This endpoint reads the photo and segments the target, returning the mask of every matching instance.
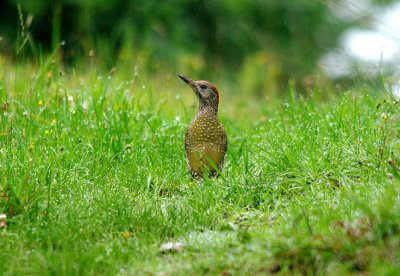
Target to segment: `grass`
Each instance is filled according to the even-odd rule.
[[[328,96],[316,87],[303,96],[297,94],[289,87],[289,98],[268,100],[247,97],[240,91],[229,91],[213,80],[221,92],[220,118],[227,131],[229,144],[223,178],[195,182],[190,178],[185,161],[183,142],[185,130],[196,111],[196,99],[187,86],[174,76],[155,78],[126,71],[103,77],[93,69],[59,73],[63,68],[44,60],[38,67],[25,64],[3,64],[0,68],[0,98],[2,103],[0,127],[1,167],[0,214],[7,214],[6,227],[0,228],[0,270],[4,275],[25,274],[96,274],[143,274],[152,275],[219,274],[225,275],[246,274],[395,274],[400,268],[400,178],[399,107],[383,89],[369,84],[360,85],[352,90]],[[181,242],[182,250],[160,251],[160,247],[167,242]]]

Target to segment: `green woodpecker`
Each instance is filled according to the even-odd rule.
[[[218,114],[219,94],[217,89],[214,85],[207,81],[195,81],[183,76],[177,75],[190,86],[198,98],[199,104],[198,112],[189,125],[185,137],[185,146],[187,161],[190,173],[196,179],[201,179],[207,172],[210,177],[218,176],[218,171],[222,170],[227,149],[227,135],[225,129],[218,119]]]

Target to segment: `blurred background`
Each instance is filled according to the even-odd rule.
[[[178,73],[185,74],[194,78],[214,80],[218,77],[234,79],[237,86],[255,93],[280,93],[290,80],[294,80],[301,90],[315,84],[316,79],[321,78],[334,82],[350,82],[356,76],[361,75],[373,77],[382,72],[393,76],[395,87],[400,69],[400,2],[391,0],[258,0],[176,0],[164,1],[148,0],[144,1],[132,0],[0,0],[0,64],[5,61],[36,60],[55,51],[62,42],[63,46],[57,52],[57,57],[66,69],[84,65],[89,61],[88,55],[94,56],[97,66],[105,70],[135,66],[148,73],[174,75]]]

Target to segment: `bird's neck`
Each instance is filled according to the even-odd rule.
[[[197,114],[199,114],[205,112],[210,112],[215,113],[216,116],[218,112],[218,106],[216,107],[206,104],[200,102],[199,107]]]

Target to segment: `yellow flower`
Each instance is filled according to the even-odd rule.
[[[34,145],[33,142],[28,148],[29,150],[33,149]]]
[[[53,119],[52,122],[54,125],[56,123],[56,119]]]
[[[76,114],[76,110],[73,110],[72,114],[73,113],[74,116]]]
[[[45,134],[49,134],[49,130],[45,130]]]
[[[43,101],[41,99],[38,104],[41,106],[43,105]]]
[[[130,232],[128,231],[125,232],[121,235],[125,238],[126,238],[130,237]]]

